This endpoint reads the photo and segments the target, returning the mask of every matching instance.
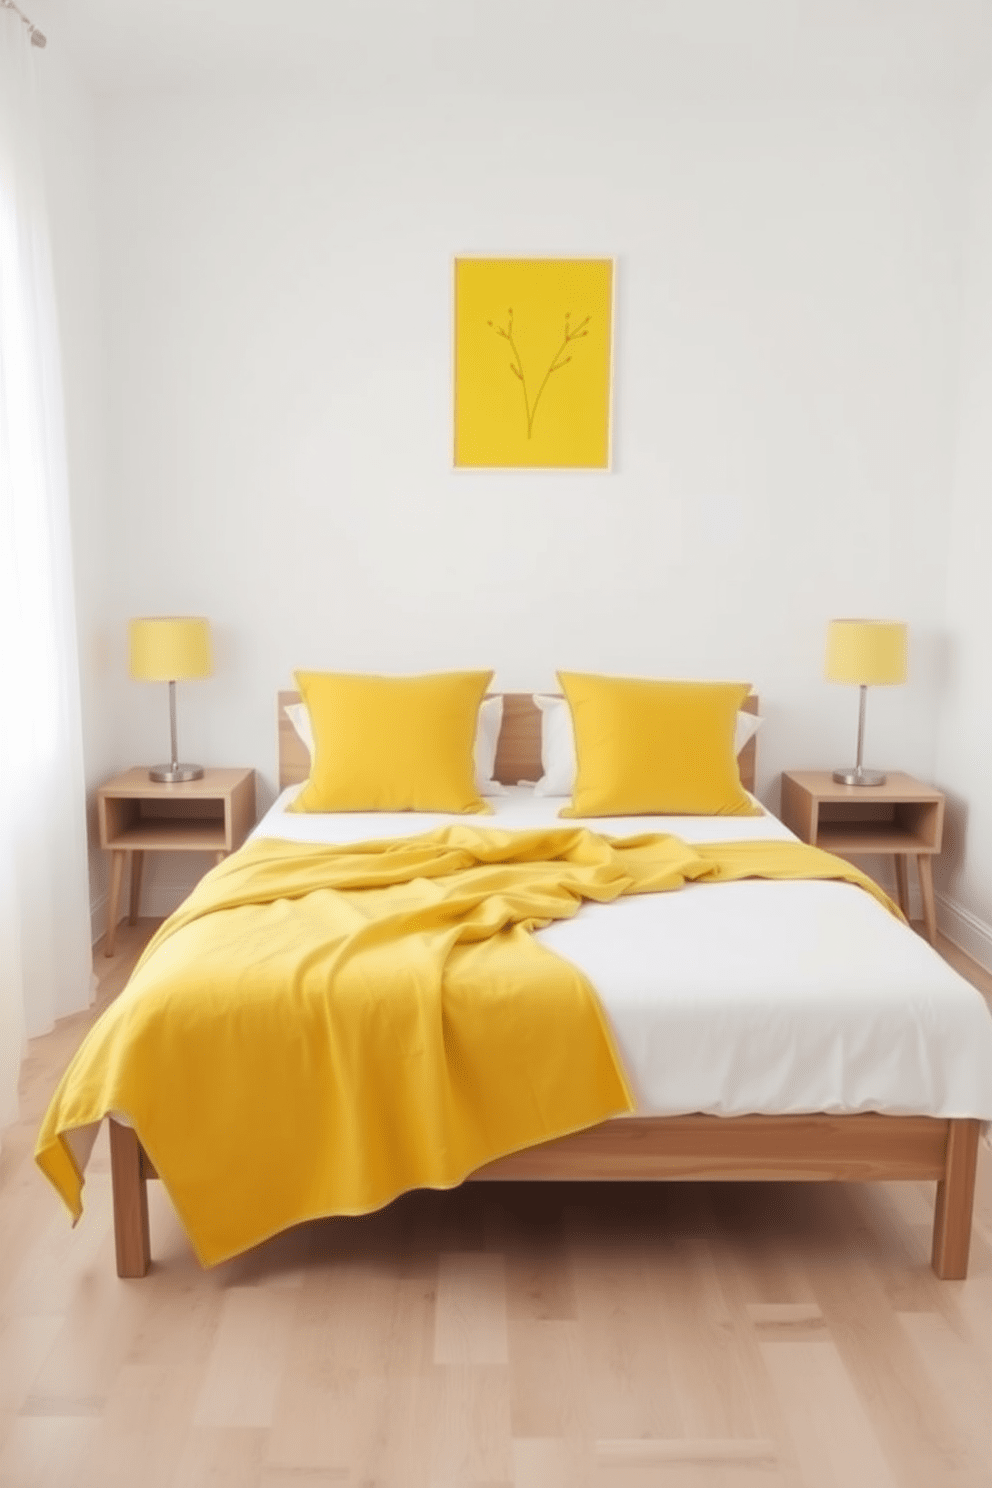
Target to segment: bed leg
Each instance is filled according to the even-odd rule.
[[[146,1175],[142,1161],[142,1151],[135,1131],[110,1119],[109,1123],[117,1274],[123,1278],[140,1278],[146,1274],[150,1265],[150,1241]]]
[[[944,1176],[937,1184],[931,1267],[940,1279],[959,1280],[967,1276],[978,1153],[979,1123],[977,1119],[952,1119],[949,1124]]]

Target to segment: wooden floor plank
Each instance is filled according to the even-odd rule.
[[[589,1216],[576,1236],[573,1258],[581,1348],[586,1363],[590,1434],[595,1438],[666,1437],[683,1434],[683,1423],[673,1371],[667,1324],[656,1290],[651,1287],[642,1244],[636,1231],[626,1244],[619,1240],[625,1264],[617,1266],[617,1243],[609,1233],[598,1232],[594,1216]]]
[[[340,1348],[341,1340],[324,1327],[298,1326],[294,1331],[293,1346],[282,1375],[280,1391],[268,1437],[267,1464],[286,1472],[319,1471],[349,1473],[356,1433],[355,1414],[360,1371],[348,1362],[347,1352]]]
[[[432,1488],[454,1488],[461,1484],[510,1485],[513,1480],[513,1461],[509,1372],[507,1365],[489,1364],[439,1366],[435,1371],[432,1392],[426,1400],[425,1432],[430,1442],[429,1479]]]
[[[267,1434],[264,1430],[247,1428],[194,1427],[189,1433],[176,1470],[175,1483],[183,1488],[259,1488],[265,1467],[264,1458]]]
[[[20,1412],[50,1351],[63,1325],[63,1319],[57,1314],[15,1316],[0,1324],[0,1416],[16,1414]]]
[[[506,1257],[507,1314],[509,1319],[533,1319],[567,1321],[576,1319],[576,1301],[563,1221],[563,1205],[558,1201],[550,1211],[544,1203],[539,1207],[529,1202],[528,1186],[511,1186],[511,1198],[518,1201],[506,1216],[501,1235]]]
[[[514,1488],[592,1488],[596,1465],[586,1442],[576,1437],[567,1438],[555,1437],[545,1439],[535,1437],[513,1440]]]
[[[231,1288],[225,1295],[207,1373],[197,1398],[194,1420],[197,1426],[238,1428],[271,1426],[298,1302],[294,1292],[257,1288]]]
[[[588,1418],[587,1368],[583,1353],[580,1327],[576,1320],[512,1320],[509,1326],[509,1355],[511,1390],[511,1425],[514,1439],[585,1439]]]
[[[898,1481],[892,1474],[865,1409],[831,1339],[820,1342],[770,1342],[762,1344],[762,1352],[798,1452],[804,1488],[898,1488]]]
[[[104,1411],[94,1423],[94,1430],[86,1451],[76,1463],[73,1476],[64,1480],[75,1488],[148,1488],[172,1488],[189,1431],[196,1394],[194,1379],[183,1371],[154,1364],[125,1363],[119,1371]]]
[[[155,1307],[155,1293],[134,1287],[122,1287],[113,1267],[106,1264],[110,1245],[96,1253],[85,1274],[85,1284],[77,1287],[22,1409],[37,1414],[42,1403],[56,1414],[73,1414],[77,1402],[102,1405],[108,1400],[121,1367],[131,1358],[135,1339],[142,1336],[149,1311]]]
[[[977,1369],[967,1338],[953,1328],[941,1313],[913,1312],[898,1314],[898,1320],[936,1396],[942,1400],[957,1441],[975,1443],[976,1474],[983,1464],[992,1483],[992,1377],[987,1369]],[[992,1332],[992,1314],[987,1323]]]
[[[663,1314],[669,1353],[669,1363],[686,1438],[723,1440],[761,1436],[752,1386],[761,1384],[756,1375],[762,1364],[755,1348],[755,1359],[747,1358],[750,1331],[744,1314],[735,1320],[715,1268],[709,1241],[695,1239],[677,1244],[667,1266],[668,1283],[663,1294]]]
[[[99,1422],[93,1418],[30,1417],[21,1415],[15,1418],[0,1445],[0,1481],[4,1488],[68,1488],[69,1484],[85,1487],[78,1475],[80,1462],[84,1459],[99,1428]]]
[[[905,1332],[891,1307],[874,1258],[880,1248],[887,1257],[890,1253],[884,1228],[873,1233],[871,1210],[852,1201],[847,1222],[858,1231],[859,1244],[852,1246],[842,1264],[819,1270],[813,1280],[831,1343],[858,1398],[872,1404],[872,1427],[899,1482],[910,1488],[934,1488],[966,1481],[984,1469],[975,1445],[962,1440],[941,1396],[934,1389],[914,1351],[906,1346]],[[840,1214],[835,1222],[843,1225],[846,1217]],[[919,1409],[921,1400],[928,1402],[925,1410]]]
[[[346,1470],[326,1469],[303,1470],[287,1469],[269,1466],[263,1469],[257,1488],[345,1488],[351,1480],[351,1475]]]
[[[508,1355],[505,1268],[503,1257],[486,1253],[443,1253],[439,1260],[436,1305],[434,1363],[447,1365],[506,1364]]]

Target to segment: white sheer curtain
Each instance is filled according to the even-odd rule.
[[[47,232],[34,75],[39,53],[30,46],[26,27],[17,15],[0,7],[0,1131],[16,1117],[18,1076],[26,1038],[49,1029],[57,1016],[86,1007],[91,997],[91,958],[85,823],[85,799],[59,350]]]

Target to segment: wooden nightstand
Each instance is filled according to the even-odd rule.
[[[869,854],[892,855],[895,867],[899,902],[908,919],[909,908],[907,858],[916,857],[926,931],[929,941],[934,944],[936,931],[931,858],[941,851],[944,810],[944,794],[898,771],[889,773],[885,784],[876,788],[839,785],[827,771],[789,771],[782,775],[781,819],[801,840],[846,858]]]
[[[206,769],[201,779],[177,784],[160,784],[149,779],[147,768],[136,767],[105,783],[97,792],[100,846],[112,853],[105,954],[113,956],[125,857],[131,858],[129,923],[134,924],[138,915],[144,851],[206,851],[214,853],[216,863],[242,843],[255,822],[255,773],[253,769]]]

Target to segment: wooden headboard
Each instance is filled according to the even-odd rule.
[[[537,780],[542,774],[540,742],[541,736],[541,714],[530,693],[504,693],[503,717],[494,770],[495,778],[505,784],[514,784],[521,780]],[[297,734],[285,712],[285,705],[300,702],[300,694],[295,691],[279,691],[277,707],[279,791],[308,779],[310,763],[309,753]],[[739,759],[741,781],[745,788],[753,792],[756,766],[756,741],[753,737],[741,752]],[[751,694],[742,705],[743,710],[757,715],[760,703],[756,694]]]

